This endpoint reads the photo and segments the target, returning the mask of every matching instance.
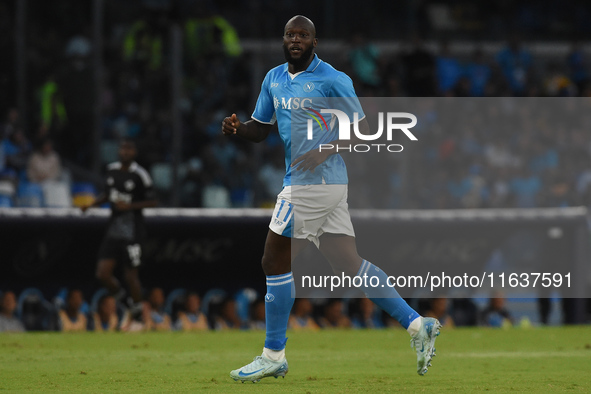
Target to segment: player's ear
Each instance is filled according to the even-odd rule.
[[[318,39],[316,38],[314,38],[313,43],[313,47],[316,48],[318,41]]]

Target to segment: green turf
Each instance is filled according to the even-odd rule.
[[[115,334],[87,333],[82,334],[52,333],[0,334],[0,391],[27,392],[195,392],[200,391],[223,392],[294,392],[298,393],[355,392],[416,392],[533,391],[537,392],[556,391],[591,392],[591,327],[582,327],[515,329],[505,330],[483,329],[444,329],[437,342],[437,355],[427,375],[423,377],[416,375],[416,357],[409,345],[408,335],[402,330],[295,332],[289,333],[288,359],[290,371],[285,379],[265,379],[257,384],[234,382],[227,376],[230,370],[241,366],[260,353],[264,334],[260,332],[239,332]]]

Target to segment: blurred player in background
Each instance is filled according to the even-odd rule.
[[[222,132],[226,135],[237,135],[253,142],[263,141],[277,121],[279,133],[285,145],[287,171],[282,190],[278,197],[266,241],[262,265],[267,278],[266,311],[266,337],[263,353],[244,367],[231,371],[230,376],[235,380],[256,382],[262,378],[284,376],[289,371],[285,355],[286,333],[290,311],[294,302],[295,290],[291,268],[292,261],[312,240],[336,271],[348,275],[377,277],[382,286],[360,288],[370,299],[398,321],[412,335],[411,343],[417,351],[417,373],[424,375],[435,352],[434,344],[441,324],[434,318],[423,318],[404,301],[395,289],[387,285],[387,274],[358,255],[353,228],[348,210],[347,197],[347,173],[343,160],[335,150],[317,149],[323,138],[332,138],[323,142],[330,143],[335,139],[327,133],[314,135],[315,148],[301,152],[301,146],[292,142],[292,113],[290,107],[280,104],[299,97],[330,97],[355,98],[351,109],[359,114],[361,131],[368,135],[369,128],[349,77],[321,60],[314,52],[317,43],[315,25],[307,17],[295,16],[284,26],[283,49],[287,63],[272,69],[266,76],[251,120],[242,123],[235,114],[222,120]],[[292,187],[300,187],[301,193],[292,195]]]
[[[156,206],[157,202],[153,190],[151,177],[147,171],[135,162],[137,151],[134,141],[123,139],[119,147],[119,161],[108,165],[105,180],[105,192],[90,205],[81,207],[83,212],[92,207],[96,207],[108,202],[111,209],[111,215],[105,237],[100,247],[96,275],[100,282],[118,299],[122,299],[124,292],[118,280],[114,275],[114,270],[117,264],[123,265],[125,279],[131,300],[128,299],[134,317],[140,317],[142,309],[142,290],[137,269],[141,266],[142,250],[141,245],[146,233],[142,209]]]

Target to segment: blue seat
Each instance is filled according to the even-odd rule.
[[[18,207],[44,207],[44,196],[42,188],[39,184],[28,182],[21,182],[18,187],[17,194]]]
[[[245,288],[240,290],[235,294],[234,298],[236,302],[237,313],[242,321],[245,322],[249,321],[250,317],[250,308],[253,302],[257,299],[258,295],[255,289],[249,288]]]
[[[219,303],[226,298],[227,294],[225,290],[218,288],[214,288],[205,293],[204,297],[203,295],[201,310],[207,317],[209,312],[209,308],[212,303]]]
[[[253,204],[253,193],[251,189],[247,188],[236,188],[231,190],[230,196],[233,207],[251,207]]]
[[[187,290],[183,288],[179,288],[170,292],[166,298],[165,307],[165,311],[169,316],[173,316],[174,308],[174,304],[177,303],[184,302],[184,299],[187,293]]]
[[[77,182],[72,184],[71,191],[72,195],[81,194],[88,194],[94,196],[98,193],[93,183],[87,182]]]
[[[58,310],[61,309],[65,308],[67,295],[68,294],[68,290],[66,287],[62,287],[58,292],[54,298],[53,301],[54,305]]]
[[[23,323],[27,331],[50,330],[55,330],[57,326],[57,315],[52,304],[45,299],[41,291],[36,288],[25,288],[20,294],[18,298],[17,309],[17,316]]]
[[[27,288],[22,291],[19,295],[17,302],[17,307],[16,314],[17,312],[17,317],[22,318],[23,308],[24,303],[28,299],[38,298],[40,300],[44,300],[44,297],[42,293],[39,289],[30,287],[32,288]]]
[[[13,207],[13,203],[11,198],[8,196],[4,195],[0,195],[0,208],[8,208]]]
[[[98,306],[100,299],[104,296],[109,294],[108,290],[105,288],[101,288],[95,292],[91,299],[90,306],[90,312],[95,313],[98,311]]]

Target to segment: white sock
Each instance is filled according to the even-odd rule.
[[[419,332],[422,322],[422,317],[419,316],[411,322],[407,329],[407,332],[413,337]]]
[[[279,351],[269,349],[265,347],[263,350],[263,355],[270,360],[276,362],[283,361],[285,358],[285,349],[283,349]]]

